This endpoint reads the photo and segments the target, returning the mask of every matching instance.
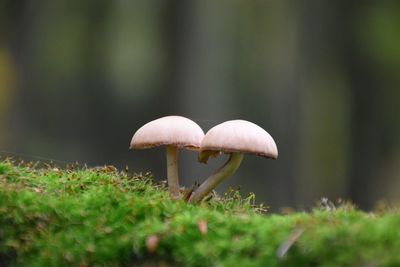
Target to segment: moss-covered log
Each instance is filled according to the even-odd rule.
[[[182,200],[175,202],[171,200],[165,187],[152,181],[151,176],[138,174],[130,175],[110,167],[92,169],[84,168],[68,168],[63,170],[53,167],[39,168],[27,165],[17,166],[9,161],[0,161],[0,266],[143,266],[151,263],[166,266],[381,266],[400,266],[400,213],[394,209],[379,213],[364,213],[346,205],[330,211],[317,209],[309,213],[297,212],[285,215],[271,214],[261,214],[258,208],[252,205],[254,196],[243,199],[236,193],[229,193],[224,200],[212,199],[199,205],[187,204]]]

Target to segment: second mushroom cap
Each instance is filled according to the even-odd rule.
[[[229,153],[236,152],[254,154],[268,158],[277,159],[278,155],[277,147],[271,135],[262,128],[251,122],[243,120],[231,120],[222,123],[210,129],[203,138],[200,149],[199,160],[200,161],[205,163],[210,155],[220,152]]]

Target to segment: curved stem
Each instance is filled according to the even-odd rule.
[[[180,195],[179,187],[178,168],[178,148],[170,145],[166,147],[167,153],[167,174],[168,186],[170,194],[173,200],[174,199],[178,199]]]
[[[241,163],[243,158],[243,153],[231,153],[229,158],[227,162],[219,169],[215,173],[208,177],[192,195],[189,200],[189,202],[196,203],[202,200],[204,196],[205,196],[209,193],[219,184],[227,177],[234,173],[237,170]]]

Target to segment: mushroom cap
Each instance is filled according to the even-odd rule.
[[[277,159],[278,155],[277,147],[271,135],[262,128],[251,122],[243,120],[230,120],[217,125],[209,130],[204,137],[201,144],[199,159],[202,162],[206,162],[209,156],[215,154],[216,151],[220,152],[229,153],[236,152],[254,154],[268,158]]]
[[[152,121],[146,124],[137,130],[133,136],[130,144],[130,148],[139,149],[144,149],[164,145],[173,145],[178,147],[182,147],[190,149],[197,149],[200,147],[201,141],[204,136],[204,133],[200,126],[191,120],[181,116],[167,116]]]

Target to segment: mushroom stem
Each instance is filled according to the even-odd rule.
[[[176,146],[168,145],[167,147],[166,145],[167,155],[167,174],[168,186],[170,194],[173,200],[174,199],[178,199],[180,195],[179,188],[178,167],[178,149]]]
[[[225,164],[219,169],[205,180],[200,186],[192,195],[189,200],[189,202],[196,203],[202,200],[204,196],[205,196],[209,193],[219,184],[227,177],[234,173],[237,170],[241,163],[243,158],[243,154],[235,152],[236,153],[231,153],[229,158]]]

